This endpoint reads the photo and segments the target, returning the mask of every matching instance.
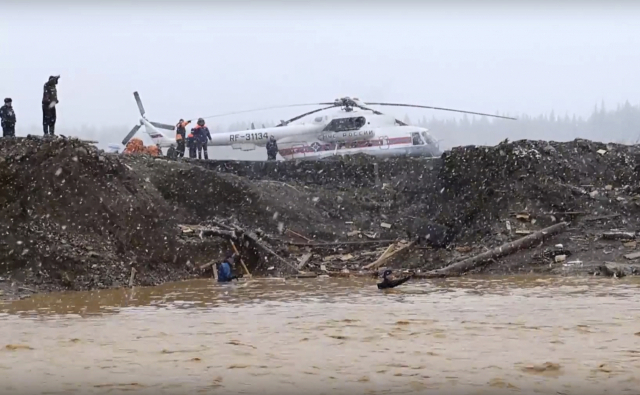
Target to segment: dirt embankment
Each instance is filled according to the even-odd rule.
[[[203,223],[219,218],[230,219],[248,229],[258,229],[277,238],[286,238],[285,228],[317,241],[361,240],[364,234],[373,239],[410,238],[431,231],[434,248],[421,250],[402,264],[431,270],[561,221],[571,221],[570,229],[539,248],[518,253],[483,269],[496,272],[529,271],[563,272],[566,264],[555,264],[552,248],[560,242],[572,261],[614,261],[635,248],[635,243],[603,241],[599,236],[610,229],[638,230],[640,150],[636,146],[608,145],[581,140],[565,143],[522,141],[490,147],[461,147],[448,152],[441,159],[428,161],[403,158],[375,161],[369,158],[353,157],[338,161],[272,163],[172,161],[147,157],[108,155],[76,140],[1,139],[0,152],[0,286],[14,284],[31,290],[90,289],[127,285],[133,268],[137,270],[135,285],[147,285],[201,275],[196,266],[221,258],[228,245],[222,240],[190,242],[179,237],[178,223]],[[353,251],[343,247],[315,254],[316,261],[323,254]],[[295,251],[279,249],[287,259],[295,259]]]

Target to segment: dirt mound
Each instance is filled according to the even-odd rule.
[[[272,234],[280,234],[287,228],[303,233],[309,237],[332,240],[344,234],[345,222],[342,208],[349,198],[340,198],[317,187],[291,184],[272,180],[255,180],[233,174],[220,173],[205,167],[165,160],[154,160],[148,157],[133,156],[126,159],[127,163],[139,174],[149,179],[165,200],[182,213],[189,223],[199,223],[218,218],[231,218],[248,229],[260,229]]]
[[[149,183],[139,177],[124,164],[119,157],[103,154],[94,147],[75,140],[27,138],[29,139],[0,139],[0,227],[2,234],[0,245],[0,276],[48,289],[86,289],[108,287],[128,283],[132,263],[140,273],[138,284],[150,284],[184,275],[186,257],[178,253],[181,249],[176,239],[178,219],[167,204]]]
[[[553,143],[534,141],[519,141],[511,143],[504,143],[494,147],[461,147],[445,154],[437,179],[437,187],[441,193],[433,194],[438,209],[435,217],[436,221],[453,229],[462,237],[490,235],[505,227],[504,221],[518,212],[527,212],[532,214],[557,213],[556,220],[564,213],[579,212],[601,215],[615,213],[626,216],[638,213],[638,205],[631,200],[639,186],[637,171],[640,155],[639,147],[619,145],[608,145],[582,140],[566,143]],[[552,218],[548,216],[546,225],[542,217],[539,226],[548,225]],[[608,187],[610,193],[603,193]]]
[[[637,146],[609,145],[580,140],[564,143],[529,141],[506,142],[494,147],[458,147],[437,160],[350,158],[340,161],[285,163],[239,163],[175,161],[141,155],[110,155],[73,139],[0,139],[0,276],[43,289],[92,289],[128,284],[132,265],[138,272],[135,284],[143,286],[202,274],[193,267],[220,259],[228,247],[226,242],[179,238],[178,224],[199,224],[219,218],[230,219],[248,230],[262,229],[271,237],[288,238],[285,229],[322,242],[364,237],[377,239],[412,238],[429,233],[435,247],[467,245],[493,247],[566,219],[571,222],[571,229],[558,239],[579,258],[593,250],[594,233],[613,228],[639,229],[640,199],[640,150]],[[446,264],[442,259],[436,263],[431,252],[424,252],[422,266]],[[520,265],[530,257],[520,257]],[[417,262],[404,262],[416,267]]]

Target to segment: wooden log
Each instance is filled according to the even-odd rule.
[[[566,230],[569,224],[565,222],[561,222],[519,239],[470,258],[454,263],[441,269],[434,270],[426,273],[437,275],[463,274],[478,267],[482,264],[492,260],[512,254],[520,250],[530,247]]]
[[[344,245],[358,245],[381,244],[392,243],[397,240],[364,240],[362,241],[341,241],[335,242],[313,243],[301,243],[284,241],[285,244],[301,247],[324,248],[331,248]]]
[[[232,231],[216,229],[202,229],[200,232],[200,238],[207,237],[217,237],[215,236],[226,238],[226,239],[237,240],[236,232]]]
[[[307,253],[303,255],[301,260],[297,268],[299,271],[303,269],[306,265],[312,256],[314,254],[310,253]]]
[[[137,270],[133,267],[131,267],[130,277],[129,282],[129,287],[133,287],[134,283],[135,275],[137,272]]]
[[[395,243],[393,243],[388,246],[388,247],[379,258],[375,261],[363,267],[363,269],[367,270],[377,266],[376,265],[385,257],[389,254],[395,245]]]
[[[633,240],[637,237],[636,236],[635,232],[607,232],[602,234],[602,238],[608,240]]]
[[[377,268],[385,262],[389,261],[390,259],[399,257],[402,253],[408,252],[412,249],[416,242],[417,241],[412,241],[412,242],[403,247],[400,248],[390,253],[385,256],[383,255],[382,257],[372,264],[368,265],[364,268],[370,269],[368,268]]]
[[[250,279],[252,276],[244,262],[240,255],[240,254],[234,242],[232,241],[231,240],[231,244],[234,251],[239,258],[240,262],[243,267],[246,274]]]
[[[312,239],[310,239],[298,233],[293,231],[290,229],[286,229],[285,232],[299,238],[300,239],[304,240],[308,243],[312,243]]]
[[[269,254],[275,257],[279,261],[284,264],[293,269],[297,273],[301,272],[294,265],[288,262],[288,261],[281,257],[260,241],[256,235],[252,232],[248,232],[243,235],[256,245]]]

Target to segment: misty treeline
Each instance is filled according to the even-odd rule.
[[[474,144],[479,145],[493,145],[507,138],[512,141],[522,139],[564,141],[582,138],[599,141],[632,144],[640,142],[640,106],[633,106],[628,101],[612,109],[607,109],[604,103],[595,106],[591,114],[586,118],[566,114],[560,115],[553,112],[536,116],[523,115],[515,116],[517,121],[466,115],[456,118],[423,117],[413,121],[408,115],[403,118],[404,123],[427,128],[440,141],[441,147],[446,148],[454,146]],[[103,145],[120,142],[130,129],[128,125],[101,127],[83,125],[73,128],[60,128],[60,133],[98,141]],[[251,129],[252,121],[242,121],[229,124],[207,122],[212,133]],[[268,121],[254,121],[254,128],[273,127],[278,122]],[[19,134],[42,134],[41,127],[35,126]],[[148,137],[141,131],[137,136],[149,141]],[[173,133],[167,130],[167,135],[173,137]]]
[[[634,106],[628,102],[617,105],[616,110],[608,110],[603,102],[600,106],[595,106],[591,114],[585,118],[567,114],[561,115],[552,111],[548,114],[533,116],[526,115],[514,116],[517,120],[507,120],[495,118],[471,116],[465,115],[457,119],[424,118],[413,122],[406,116],[403,122],[427,128],[440,141],[441,146],[446,147],[474,144],[479,145],[493,145],[507,138],[512,141],[523,139],[559,141],[567,141],[580,138],[605,142],[628,144],[637,144],[640,140],[640,106]],[[512,116],[507,114],[496,114],[506,116]]]

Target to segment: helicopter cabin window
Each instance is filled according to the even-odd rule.
[[[366,119],[363,117],[355,117],[351,118],[342,118],[333,120],[325,127],[324,132],[341,132],[345,131],[358,130],[366,124]]]
[[[424,145],[424,142],[423,142],[419,132],[415,132],[411,134],[412,138],[412,144],[415,145]]]

